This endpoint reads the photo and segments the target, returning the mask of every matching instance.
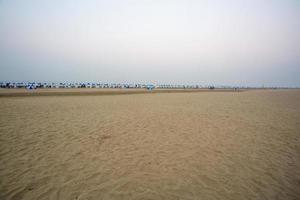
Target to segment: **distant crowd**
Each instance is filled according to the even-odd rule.
[[[25,88],[29,89],[46,88],[136,88],[136,89],[140,88],[155,89],[153,88],[170,89],[190,89],[207,88],[214,89],[214,87],[213,86],[209,86],[191,85],[178,85],[164,84],[160,85],[146,84],[130,84],[122,83],[124,84],[117,83],[119,84],[111,83],[51,83],[31,82],[0,82],[0,87],[3,88]]]
[[[138,84],[116,83],[53,83],[31,82],[0,82],[0,88],[24,88],[28,89],[49,88],[118,88],[122,89],[122,88],[126,89],[133,88],[137,89],[139,88],[143,88],[151,90],[156,88],[161,89],[210,89],[212,90],[216,88],[219,89],[231,89],[235,90],[244,89],[271,89],[286,88],[284,87],[248,87],[242,86],[238,87],[232,86],[222,86],[204,85],[206,86],[200,85],[186,85],[164,84],[157,85],[151,84]]]

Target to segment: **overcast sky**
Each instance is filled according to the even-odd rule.
[[[0,80],[5,81],[80,81],[160,83],[238,85],[259,86],[263,85],[274,86],[300,86],[300,0],[292,0],[177,0],[65,0],[0,0]]]

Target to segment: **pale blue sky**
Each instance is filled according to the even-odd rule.
[[[294,0],[209,0],[205,1],[187,0],[80,0],[0,0],[0,81],[86,81],[160,83],[242,85],[259,86],[263,85],[276,86],[300,86],[300,0]]]

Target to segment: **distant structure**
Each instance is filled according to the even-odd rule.
[[[154,85],[150,84],[148,85],[147,86],[147,90],[151,91],[156,87]]]
[[[235,91],[239,91],[241,89],[288,89],[288,87],[267,87],[263,85],[262,87],[234,86],[227,86],[199,85],[189,85],[167,84],[161,84],[157,85],[149,84],[143,84],[137,83],[133,84],[123,83],[95,83],[77,82],[73,83],[63,82],[58,83],[50,82],[46,83],[38,82],[0,82],[0,88],[22,88],[27,89],[52,88],[110,88],[129,89],[133,88],[134,89],[146,89],[151,91],[156,88],[161,89],[211,89],[209,90],[218,89],[231,89]],[[294,87],[294,89],[296,88],[298,87]]]
[[[29,90],[32,90],[37,88],[35,84],[28,84],[26,88]]]

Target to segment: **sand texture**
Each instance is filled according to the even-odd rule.
[[[48,89],[37,89],[33,90],[21,89],[6,89],[0,88],[0,97],[21,97],[44,96],[90,96],[109,95],[132,94],[138,94],[161,93],[179,93],[202,92],[235,92],[235,89],[214,89],[212,90],[204,88],[198,89],[157,89],[150,91],[144,88],[138,89],[120,89],[116,88],[112,89],[108,88],[101,89],[97,88],[75,88],[77,89],[70,88],[58,89],[54,88]],[[239,90],[240,92],[244,90]]]
[[[300,199],[300,90],[261,90],[259,91],[230,92],[166,93],[134,94],[130,95],[74,96],[0,97],[0,199],[29,200],[56,199],[60,200],[91,199],[171,199],[201,199],[205,200],[220,199],[285,199]]]

